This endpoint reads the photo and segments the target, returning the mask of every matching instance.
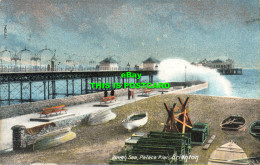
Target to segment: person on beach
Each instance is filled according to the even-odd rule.
[[[104,97],[107,97],[108,95],[108,93],[106,89],[104,92]]]
[[[133,90],[129,90],[128,93],[128,98],[130,101],[131,95],[133,100],[134,96],[134,91]]]
[[[112,89],[110,95],[113,96],[114,96],[114,89]]]

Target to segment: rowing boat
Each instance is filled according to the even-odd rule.
[[[96,125],[105,123],[112,120],[116,118],[116,114],[114,113],[110,110],[102,110],[104,111],[100,111],[93,113],[91,113],[88,120],[88,125]]]
[[[146,112],[144,113],[134,113],[128,116],[127,119],[123,120],[122,123],[123,126],[130,131],[135,128],[140,127],[146,124],[148,120],[148,113]]]
[[[231,131],[242,131],[245,126],[245,119],[243,117],[239,116],[229,116],[229,117],[222,121],[220,125],[222,129],[222,130]]]
[[[33,145],[33,150],[41,150],[49,148],[62,144],[75,138],[76,138],[76,134],[73,132],[72,132],[70,128],[66,128],[59,130],[48,133],[38,137],[35,141]]]
[[[233,142],[229,142],[219,147],[214,151],[212,153],[210,156],[208,163],[208,164],[213,165],[228,165],[226,164],[235,165],[247,165],[249,164],[247,160],[248,159],[246,154],[243,149]]]
[[[260,119],[258,120],[257,120],[254,122],[250,124],[250,134],[256,138],[260,140]]]

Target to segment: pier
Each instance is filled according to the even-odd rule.
[[[130,78],[122,78],[121,74],[127,72],[123,70],[120,71],[72,71],[38,72],[12,72],[0,73],[0,106],[6,105],[17,104],[28,102],[32,102],[51,99],[60,98],[79,95],[104,91],[104,89],[95,89],[91,88],[90,83],[119,83],[123,84],[127,82],[131,82],[135,83],[138,82],[147,81],[153,83],[154,75],[156,75],[158,71],[156,70],[129,70],[136,73],[142,73],[142,79]],[[144,80],[145,77],[148,80]]]
[[[201,66],[208,67],[214,69],[216,69],[220,74],[225,75],[242,75],[242,68],[235,68],[234,65],[234,61],[232,59],[228,59],[224,61],[219,59],[213,60],[213,61],[205,59],[199,62],[194,63],[194,61],[192,64],[197,66]]]
[[[223,75],[242,75],[242,69],[240,68],[223,68],[221,69],[217,69],[218,72]]]

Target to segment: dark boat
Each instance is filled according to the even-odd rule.
[[[250,128],[250,134],[256,138],[260,140],[260,119],[258,120],[254,121],[256,122],[251,123]]]
[[[229,117],[222,121],[220,125],[222,129],[222,130],[231,131],[242,131],[245,126],[245,119],[243,117],[239,116],[229,116]]]

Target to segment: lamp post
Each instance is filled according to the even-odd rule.
[[[187,66],[185,66],[185,89],[186,87],[186,72]]]
[[[130,100],[130,95],[129,82],[129,77],[128,79],[128,100]],[[129,61],[127,65],[128,71],[130,70],[130,66]]]
[[[51,60],[51,71],[55,71],[56,70],[55,66],[56,68],[55,63],[56,59],[57,60],[55,56],[55,53],[54,55],[51,59],[50,62]]]

